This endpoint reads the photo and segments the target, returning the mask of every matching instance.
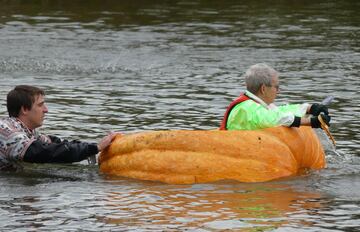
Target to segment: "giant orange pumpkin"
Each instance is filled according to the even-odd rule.
[[[204,131],[176,130],[144,132],[126,135],[118,135],[108,149],[100,154],[99,158],[100,170],[104,173],[145,180],[159,181],[174,184],[187,184],[208,182],[227,179],[245,182],[262,182],[284,177],[296,175],[305,169],[320,169],[326,166],[324,151],[320,142],[313,130],[309,127],[291,128],[281,127],[260,130],[242,131]]]

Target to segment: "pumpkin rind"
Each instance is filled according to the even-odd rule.
[[[243,182],[262,182],[298,174],[302,170],[307,168],[314,169],[324,168],[326,164],[324,151],[320,142],[313,130],[309,127],[292,128],[282,127],[277,127],[262,130],[244,131],[221,131],[217,130],[205,131],[176,130],[144,132],[133,134],[117,136],[109,148],[101,153],[99,157],[100,170],[104,173],[145,180],[159,181],[172,184],[188,184],[209,182],[228,179]]]

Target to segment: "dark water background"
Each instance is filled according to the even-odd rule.
[[[0,173],[0,231],[360,231],[360,180],[359,137],[360,99],[359,95],[360,45],[360,1],[198,1],[113,1],[109,0],[95,1],[40,1],[0,0],[0,98],[4,100],[8,91],[18,84],[36,85],[45,89],[49,111],[42,132],[68,138],[97,141],[110,130],[126,132],[168,129],[212,129],[218,126],[226,105],[244,89],[241,75],[250,65],[261,62],[269,63],[281,73],[281,91],[276,103],[318,102],[328,95],[336,96],[330,110],[333,117],[331,130],[337,142],[337,152],[327,153],[328,168],[299,177],[265,183],[249,184],[227,181],[216,183],[188,185],[172,185],[106,176],[98,172],[97,166],[91,166],[84,162],[72,165],[27,165],[23,173]],[[5,100],[1,101],[0,116],[6,116]]]

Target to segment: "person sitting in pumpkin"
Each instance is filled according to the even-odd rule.
[[[321,128],[321,123],[318,116],[321,114],[321,118],[328,126],[331,119],[327,106],[320,104],[310,104],[306,103],[300,104],[292,104],[277,106],[273,103],[280,90],[279,83],[279,76],[278,72],[268,65],[264,63],[260,63],[251,66],[244,75],[246,86],[246,91],[243,93],[229,105],[226,111],[219,130],[253,130],[279,126],[298,127],[301,125],[310,126],[314,128]]]

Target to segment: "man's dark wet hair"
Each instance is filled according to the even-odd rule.
[[[21,109],[21,107],[23,107],[28,110],[30,110],[32,106],[36,99],[35,97],[41,95],[45,95],[45,92],[41,89],[33,86],[25,85],[18,85],[12,90],[8,93],[7,98],[7,107],[8,113],[10,117],[18,117]]]

